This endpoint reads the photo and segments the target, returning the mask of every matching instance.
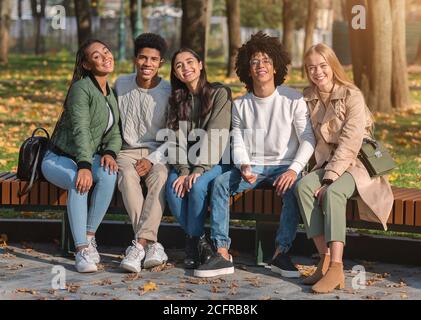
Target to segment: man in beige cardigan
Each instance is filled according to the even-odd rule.
[[[158,72],[163,63],[163,57],[167,47],[164,39],[155,34],[146,33],[138,37],[135,41],[135,51],[134,62],[137,72],[133,74],[121,76],[117,80],[115,85],[121,117],[121,130],[123,138],[123,147],[117,158],[119,168],[118,179],[118,187],[122,194],[124,205],[131,219],[135,236],[132,246],[128,247],[124,258],[120,264],[123,269],[133,272],[141,272],[141,263],[144,257],[143,268],[149,268],[161,264],[168,259],[163,247],[157,240],[157,235],[165,204],[165,186],[168,174],[168,169],[165,163],[165,146],[156,140],[156,135],[159,130],[166,127],[166,111],[171,90],[170,83],[158,76]],[[145,197],[142,184],[146,186],[148,191]]]

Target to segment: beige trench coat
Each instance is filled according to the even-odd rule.
[[[357,157],[364,137],[370,137],[370,130],[372,123],[372,118],[362,94],[359,90],[336,84],[331,95],[331,98],[326,110],[314,86],[304,89],[304,97],[309,108],[312,125],[317,141],[315,152],[316,165],[313,170],[320,169],[326,162],[324,179],[330,179],[334,181],[346,171],[353,176],[358,192],[357,200],[360,219],[373,222],[380,222],[387,231],[387,221],[392,208],[394,199],[391,188],[386,176],[371,178],[363,165]]]

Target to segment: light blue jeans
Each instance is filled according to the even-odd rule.
[[[201,175],[191,189],[183,198],[179,198],[172,187],[172,185],[179,176],[175,169],[172,170],[167,180],[166,191],[167,200],[171,212],[175,217],[187,235],[192,236],[202,236],[204,233],[204,226],[206,215],[208,211],[208,200],[214,179],[230,169],[230,165],[216,165],[210,170]]]
[[[242,178],[240,170],[234,167],[229,171],[217,177],[214,182],[212,191],[212,195],[210,203],[211,207],[211,238],[214,242],[217,248],[229,248],[231,241],[229,237],[229,208],[230,196],[247,190],[256,188],[260,183],[266,181],[272,184],[278,176],[284,173],[288,170],[289,166],[285,165],[276,166],[273,165],[269,166],[252,166],[252,172],[258,175],[255,183],[251,184],[247,182]],[[289,251],[295,238],[299,219],[299,210],[297,201],[293,191],[295,187],[295,183],[291,188],[286,191],[282,196],[283,205],[280,220],[280,224],[277,231],[275,243],[276,247],[280,249],[281,253],[285,253]]]
[[[74,241],[76,247],[87,245],[87,232],[95,233],[105,215],[113,196],[117,178],[117,174],[108,172],[100,166],[101,155],[95,155],[93,159],[92,168],[92,174],[95,185],[90,198],[90,205],[88,211],[88,194],[80,194],[76,188],[77,171],[78,173],[77,165],[73,160],[67,157],[58,155],[48,150],[43,160],[41,169],[44,176],[48,181],[59,187],[68,191],[67,206],[67,212]]]

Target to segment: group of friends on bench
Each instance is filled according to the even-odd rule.
[[[297,278],[301,275],[288,254],[295,237],[301,213],[308,238],[313,240],[320,256],[316,271],[302,281],[318,294],[344,287],[343,255],[346,231],[346,202],[356,195],[360,212],[385,225],[393,203],[393,195],[386,176],[371,178],[357,156],[364,137],[372,136],[373,119],[361,92],[349,79],[333,50],[323,43],[312,46],[305,55],[304,64],[309,84],[302,94],[284,84],[291,60],[278,38],[258,32],[239,48],[235,65],[237,75],[248,92],[233,101],[230,90],[225,84],[208,82],[203,59],[190,48],[181,48],[172,55],[169,82],[158,75],[168,46],[160,35],[145,32],[135,40],[133,61],[136,69],[135,73],[118,77],[112,89],[107,81],[114,69],[114,57],[108,45],[98,40],[88,40],[77,52],[73,78],[65,99],[63,110],[52,135],[48,150],[42,161],[42,173],[48,181],[68,191],[67,211],[75,246],[75,265],[78,272],[95,272],[100,261],[94,236],[107,211],[117,185],[133,226],[134,238],[121,262],[121,269],[136,272],[165,263],[168,258],[163,246],[157,241],[157,233],[166,204],[186,234],[184,268],[193,270],[195,277],[210,277],[235,273],[233,259],[229,252],[230,196],[269,182],[283,202],[270,269],[286,278]],[[210,207],[210,235],[205,235],[204,224]],[[302,172],[309,161],[313,162],[311,171],[303,177]],[[212,131],[229,133],[214,135]],[[166,132],[166,138],[161,140],[162,132]]]

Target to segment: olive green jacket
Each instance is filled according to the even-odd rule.
[[[51,141],[51,149],[55,152],[72,158],[77,164],[79,169],[83,168],[90,169],[94,155],[98,153],[99,155],[109,154],[115,158],[121,148],[122,142],[119,126],[119,113],[116,99],[114,93],[109,88],[107,83],[107,96],[104,96],[97,82],[94,77],[85,77],[72,85],[67,96],[63,112],[55,129]],[[106,132],[109,120],[109,111],[107,106],[107,102],[111,109],[114,118],[114,122],[111,128]]]

